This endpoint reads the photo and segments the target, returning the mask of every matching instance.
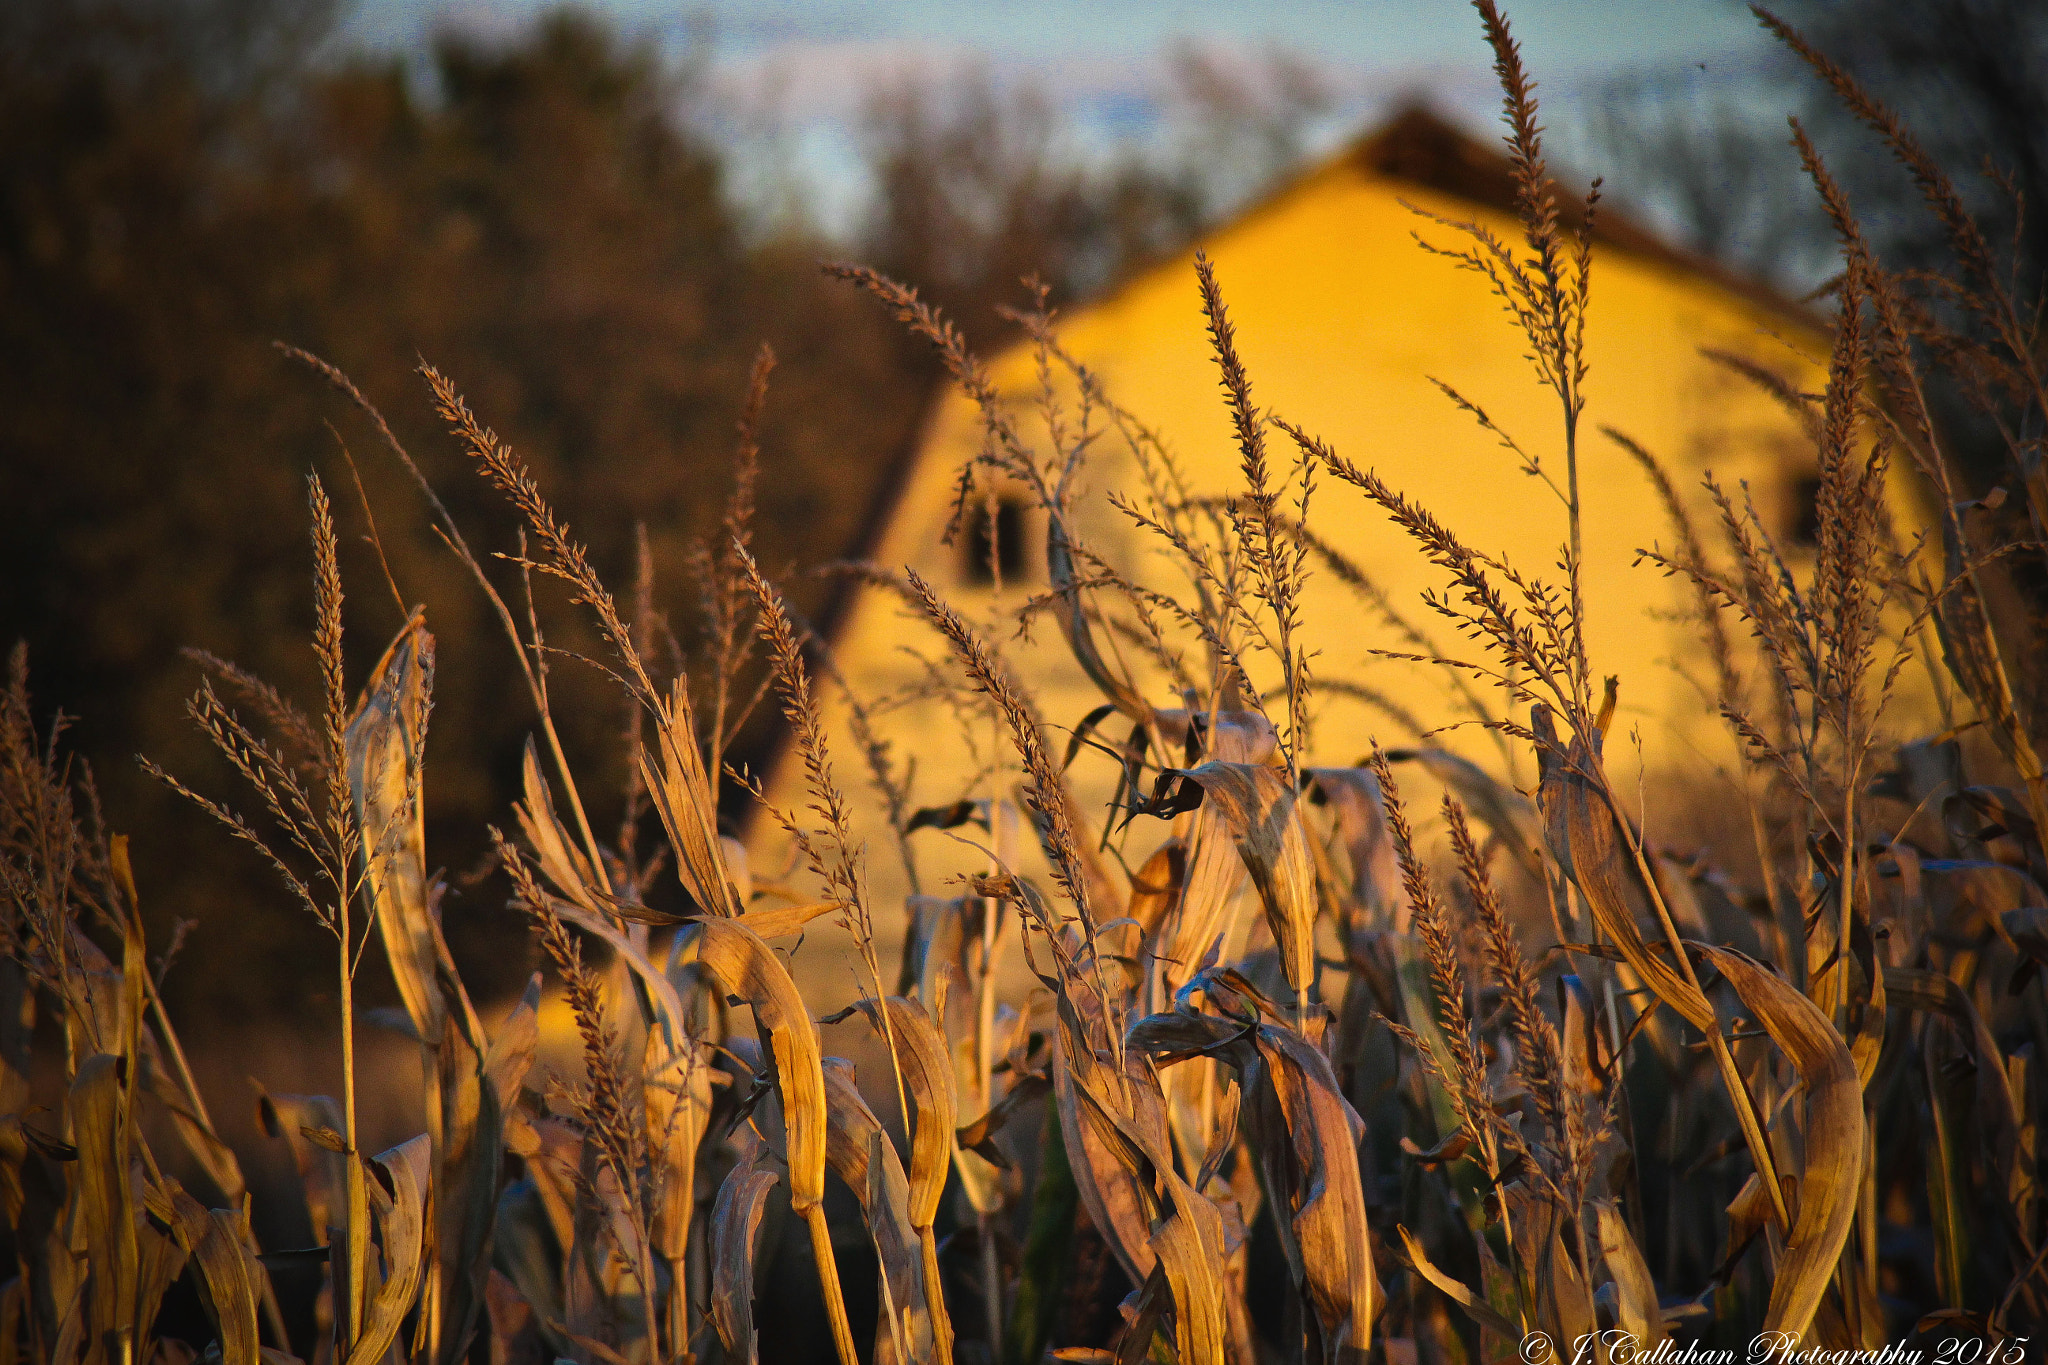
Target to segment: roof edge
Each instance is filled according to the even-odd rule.
[[[1306,182],[1337,167],[1351,164],[1383,179],[1403,180],[1512,215],[1519,215],[1520,205],[1512,161],[1504,153],[1479,141],[1425,105],[1413,102],[1400,110],[1388,122],[1267,197],[1258,207],[1277,201]],[[1769,285],[1701,253],[1678,247],[1623,210],[1603,206],[1593,213],[1592,238],[1596,243],[1694,275],[1803,328],[1824,334],[1832,330],[1828,318]],[[1559,223],[1576,232],[1587,219],[1587,199],[1577,194],[1559,194]],[[1577,175],[1552,169],[1550,179],[1560,184],[1577,181]]]

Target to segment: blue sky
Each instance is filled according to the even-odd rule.
[[[1178,36],[1228,43],[1276,41],[1339,64],[1391,68],[1447,64],[1485,67],[1474,14],[1461,0],[1306,0],[1266,5],[1217,0],[1142,4],[1127,0],[1014,0],[1010,3],[945,3],[939,0],[713,0],[696,4],[651,0],[597,0],[594,6],[636,29],[679,32],[707,20],[724,55],[750,59],[783,47],[908,43],[972,48],[1003,64],[1051,65],[1078,57],[1141,59]],[[1520,0],[1507,10],[1529,60],[1539,69],[1576,77],[1590,70],[1647,64],[1744,60],[1763,46],[1746,8],[1729,0]],[[533,0],[361,0],[351,27],[380,44],[413,41],[443,21],[486,26],[513,23],[541,7]]]
[[[660,38],[680,49],[709,41],[712,124],[734,149],[735,184],[744,197],[751,169],[761,183],[804,182],[808,210],[827,229],[857,219],[863,198],[853,129],[863,100],[876,89],[909,80],[934,81],[969,64],[1045,92],[1066,115],[1080,155],[1141,136],[1159,112],[1169,50],[1190,41],[1213,55],[1249,63],[1278,47],[1312,62],[1337,100],[1320,140],[1329,146],[1369,125],[1395,103],[1419,96],[1474,129],[1489,125],[1498,103],[1478,19],[1465,0],[1300,0],[1280,5],[1228,0],[1024,0],[974,4],[925,0],[581,0],[632,33]],[[1556,148],[1570,158],[1575,107],[1617,77],[1743,84],[1773,50],[1745,7],[1734,0],[1509,0],[1509,21],[1541,86]],[[515,34],[548,0],[356,0],[344,31],[357,42],[390,49],[420,48],[437,31],[453,28],[486,35]]]

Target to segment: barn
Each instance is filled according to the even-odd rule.
[[[1213,262],[1259,407],[1307,430],[1414,499],[1478,550],[1555,579],[1566,524],[1559,501],[1499,435],[1554,466],[1562,461],[1559,402],[1533,375],[1526,342],[1482,279],[1424,244],[1454,244],[1461,221],[1518,241],[1511,168],[1499,150],[1413,108],[1189,246],[1054,320],[1059,349],[1093,375],[1121,418],[1086,404],[1071,374],[1052,378],[1060,415],[1047,418],[1037,347],[1024,340],[986,359],[987,374],[1026,441],[1071,443],[1083,423],[1094,433],[1068,493],[1076,532],[1103,564],[1169,597],[1191,591],[1158,538],[1112,502],[1119,491],[1142,504],[1152,478],[1126,427],[1175,462],[1189,502],[1227,498],[1245,485],[1192,268],[1196,250]],[[1595,673],[1620,679],[1609,766],[1631,787],[1695,794],[1734,761],[1681,584],[1638,560],[1638,549],[1672,540],[1668,514],[1641,466],[1609,430],[1656,454],[1694,516],[1713,525],[1703,475],[1748,498],[1788,558],[1796,562],[1813,537],[1814,457],[1797,418],[1737,368],[1746,365],[1805,393],[1823,386],[1827,351],[1825,320],[1603,208],[1596,215],[1580,462],[1589,653]],[[961,689],[944,642],[905,596],[902,571],[913,569],[1001,649],[1013,673],[1027,681],[1056,753],[1104,698],[1045,614],[1020,627],[1018,612],[1046,592],[1045,517],[1022,482],[993,488],[992,511],[949,540],[959,474],[985,439],[975,403],[958,390],[938,401],[870,525],[865,561],[825,626],[841,686],[827,689],[836,768],[863,818],[875,904],[884,908],[999,856],[1035,862],[1007,820],[898,837],[910,815],[1013,792],[1014,762],[984,704]],[[1448,749],[1523,789],[1534,781],[1531,757],[1471,720],[1506,713],[1498,685],[1456,683],[1445,669],[1374,652],[1473,652],[1421,599],[1444,580],[1399,529],[1354,489],[1322,479],[1306,522],[1337,556],[1313,561],[1301,637],[1314,656],[1313,761],[1353,764],[1374,744]],[[1070,779],[1099,822],[1117,765],[1084,743]],[[1174,680],[1104,622],[1104,650],[1122,651],[1157,705],[1179,704]],[[805,806],[802,765],[792,752],[767,777],[769,798],[789,811]],[[773,821],[757,824],[756,868],[782,863]],[[876,737],[885,742],[890,797],[867,785]],[[1273,431],[1275,465],[1291,460],[1292,444]],[[1490,431],[1441,386],[1485,412]]]

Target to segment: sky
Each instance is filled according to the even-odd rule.
[[[1498,105],[1479,20],[1465,0],[1303,0],[1264,4],[1233,0],[1012,0],[1002,4],[930,0],[581,0],[626,31],[706,55],[715,122],[771,176],[807,182],[815,215],[826,229],[857,219],[862,205],[855,126],[864,99],[876,89],[978,66],[1001,80],[1028,84],[1049,95],[1066,118],[1083,155],[1141,138],[1162,115],[1168,55],[1176,43],[1193,43],[1213,56],[1251,66],[1277,47],[1311,62],[1336,100],[1319,137],[1329,147],[1371,125],[1394,104],[1418,97],[1475,131],[1487,127]],[[1740,83],[1773,48],[1738,0],[1511,0],[1504,6],[1527,63],[1540,79],[1556,144],[1569,156],[1576,107],[1616,79],[1638,78]],[[358,44],[415,51],[444,29],[509,37],[547,6],[547,0],[356,0],[343,32]]]
[[[1475,15],[1461,0],[1297,0],[1284,4],[1199,0],[1146,4],[1128,0],[1012,0],[1008,3],[945,3],[941,0],[701,0],[595,0],[594,7],[639,31],[684,33],[708,23],[722,57],[745,60],[802,48],[836,48],[851,52],[886,44],[972,49],[999,63],[1051,68],[1078,60],[1141,61],[1178,36],[1232,44],[1276,42],[1339,64],[1370,68],[1486,65]],[[1506,9],[1532,66],[1564,75],[1648,63],[1742,60],[1764,46],[1746,8],[1729,0],[1518,0]],[[360,36],[378,43],[408,43],[446,22],[481,28],[516,24],[542,7],[536,0],[360,0],[353,26]]]

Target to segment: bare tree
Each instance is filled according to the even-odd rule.
[[[1176,249],[1298,167],[1312,148],[1317,122],[1334,108],[1334,92],[1316,67],[1304,57],[1276,47],[1246,58],[1184,43],[1169,54],[1161,87],[1149,95],[1156,116],[1151,136],[1127,140],[1106,157],[1085,155],[1070,117],[1037,85],[1004,82],[985,64],[972,65],[941,81],[922,74],[872,94],[861,131],[875,201],[859,247],[879,269],[915,284],[956,317],[978,343],[1001,332],[993,305],[1018,300],[1020,278],[1035,274],[1051,287],[1055,301],[1092,295],[1135,266]]]
[[[1675,81],[1626,80],[1599,92],[1577,132],[1593,170],[1605,175],[1609,193],[1666,224],[1683,245],[1751,276],[1803,293],[1831,270],[1826,217],[1804,188],[1797,157],[1785,132],[1781,109],[1796,95],[1788,84],[1734,85],[1717,74],[1690,74]]]

